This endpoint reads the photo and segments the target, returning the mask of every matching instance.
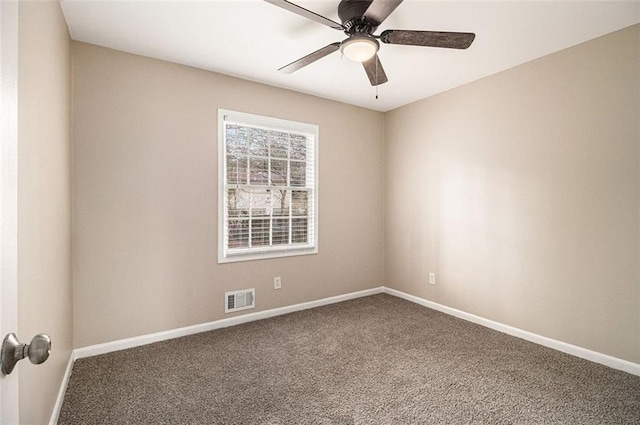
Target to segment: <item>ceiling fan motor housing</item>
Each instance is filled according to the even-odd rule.
[[[364,33],[370,35],[376,30],[377,25],[369,21],[363,16],[372,2],[371,0],[343,0],[339,3],[338,10],[338,14],[340,18],[346,34],[350,36],[357,33]]]

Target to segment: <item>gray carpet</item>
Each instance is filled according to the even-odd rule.
[[[75,361],[58,424],[347,424],[640,424],[640,377],[605,367],[473,324],[388,295],[377,295],[233,327]]]

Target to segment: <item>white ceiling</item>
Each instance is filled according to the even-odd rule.
[[[278,74],[277,69],[328,44],[346,38],[344,33],[306,19],[260,0],[158,1],[124,1],[60,0],[73,39],[124,51],[205,69],[382,111],[386,111],[476,80],[531,60],[640,22],[640,2],[548,1],[523,2],[519,1],[440,1],[406,0],[396,9],[376,32],[386,29],[399,29],[474,32],[477,38],[468,50],[443,49],[382,44],[379,54],[390,82],[378,87],[379,100],[375,98],[377,89],[371,87],[361,64],[351,62],[336,52],[290,75]],[[297,4],[338,22],[337,10],[338,0],[313,1],[293,0]]]

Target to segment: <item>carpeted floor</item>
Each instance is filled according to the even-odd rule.
[[[279,424],[581,424],[640,424],[640,377],[605,367],[473,324],[388,295],[376,295],[265,320],[76,361],[63,404],[58,424]]]

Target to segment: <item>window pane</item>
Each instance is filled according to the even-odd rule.
[[[267,157],[269,153],[268,146],[268,131],[263,129],[251,128],[250,131],[250,141],[249,145],[250,149],[250,154],[256,156]]]
[[[291,201],[292,209],[292,215],[297,216],[306,216],[308,211],[308,191],[292,191],[292,203]]]
[[[227,180],[228,184],[246,184],[247,168],[247,157],[238,157],[229,155],[227,158]]]
[[[230,219],[228,222],[228,248],[244,248],[248,247],[249,239],[249,225],[248,220],[238,219]]]
[[[289,141],[288,134],[280,132],[272,131],[270,133],[270,144],[271,152],[270,156],[277,158],[287,158],[288,156]]]
[[[272,200],[273,216],[280,216],[289,217],[289,210],[291,201],[289,191],[285,190],[272,190]]]
[[[229,189],[227,198],[228,206],[228,217],[248,217],[249,213],[250,199],[249,193],[247,191],[240,189]]]
[[[291,161],[290,165],[291,169],[291,179],[290,186],[306,186],[306,162]]]
[[[291,159],[300,160],[306,160],[306,147],[307,141],[305,136],[297,135],[291,135]]]
[[[227,125],[226,128],[226,151],[228,154],[235,155],[239,153],[237,148],[238,144],[237,140],[238,128],[236,125]]]
[[[264,185],[268,185],[268,160],[259,158],[249,158],[250,168],[250,184]]]
[[[251,246],[269,246],[269,224],[270,220],[268,219],[251,219]]]
[[[292,243],[306,243],[308,240],[307,234],[308,232],[308,218],[293,218],[292,221]]]
[[[287,169],[288,169],[286,160],[279,160],[271,159],[271,185],[283,186],[287,186]]]
[[[248,149],[247,151],[249,136],[247,127],[232,125],[228,125],[226,128],[226,153],[234,155],[243,156],[248,154]]]
[[[251,217],[268,217],[270,213],[271,207],[271,194],[265,189],[253,189],[251,196]]]
[[[289,243],[289,219],[288,218],[284,219],[273,219],[273,225],[272,234],[273,232],[272,241],[273,245],[280,245]]]

